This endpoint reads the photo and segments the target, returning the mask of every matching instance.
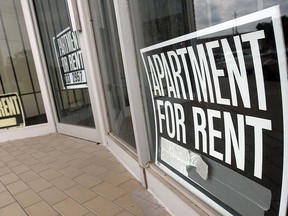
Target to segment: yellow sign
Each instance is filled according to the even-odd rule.
[[[21,102],[17,94],[18,93],[10,93],[8,94],[0,95],[0,129],[14,127],[25,126],[25,121],[22,107]]]

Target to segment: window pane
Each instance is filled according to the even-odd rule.
[[[4,0],[0,2],[0,95],[4,94],[17,93],[17,94],[22,102],[23,110],[26,126],[47,122],[47,121],[42,99],[33,58],[30,45],[26,27],[20,2],[19,0]],[[10,109],[10,114],[14,112]],[[4,118],[8,118],[7,114]],[[2,101],[2,108],[4,103]],[[3,119],[3,112],[2,114],[1,113]]]
[[[135,150],[136,150],[132,121],[130,111],[129,102],[125,77],[121,54],[120,46],[114,8],[112,0],[89,0],[90,8],[93,21],[94,32],[97,49],[101,70],[102,79],[109,119],[111,131],[124,141]]]
[[[279,210],[283,167],[283,122],[282,93],[286,86],[281,86],[280,77],[286,79],[287,70],[280,62],[286,59],[285,52],[287,48],[287,15],[288,9],[286,1],[261,1],[251,0],[222,2],[224,1],[166,1],[138,0],[129,2],[136,45],[138,63],[143,85],[142,90],[145,103],[147,126],[153,139],[151,146],[154,151],[155,162],[168,170],[173,178],[185,180],[188,189],[196,188],[234,215],[277,215]],[[273,29],[282,28],[271,18],[279,11],[267,12],[260,9],[280,4],[285,42]],[[250,14],[260,10],[259,15]],[[244,19],[244,15],[250,15]]]
[[[53,44],[57,44],[57,39],[53,40],[64,32],[63,38],[64,36],[72,32],[69,28],[70,24],[65,0],[51,0],[47,1],[41,0],[34,0],[35,9],[43,45],[51,83],[54,98],[59,121],[61,123],[69,124],[87,127],[95,127],[93,115],[87,85],[79,87],[76,87],[72,85],[68,86],[64,79],[63,69],[59,56],[59,52],[57,51],[59,47],[55,48]],[[68,75],[77,73],[80,71],[73,71],[70,64]],[[73,53],[67,52],[64,57],[67,59],[72,56]],[[81,45],[76,52],[82,54]],[[72,33],[77,36],[77,41],[79,44],[77,32]]]

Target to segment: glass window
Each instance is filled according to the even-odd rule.
[[[154,160],[158,165],[177,179],[184,179],[188,189],[195,188],[209,197],[233,215],[277,215],[279,211],[281,192],[283,165],[283,146],[284,141],[283,122],[282,93],[285,88],[279,81],[286,78],[287,23],[288,1],[277,1],[235,0],[223,3],[222,1],[150,0],[138,0],[128,1],[131,14],[139,68],[143,84],[142,91],[147,112],[147,126],[153,138]],[[267,10],[263,9],[280,4],[282,26],[277,24],[278,9],[274,8]],[[280,31],[284,31],[284,42]]]
[[[0,94],[1,100],[0,107],[0,128],[5,128],[15,126],[19,124],[12,124],[18,122],[23,117],[17,116],[17,113],[23,113],[24,119],[21,124],[28,126],[47,122],[46,116],[41,93],[35,67],[25,23],[21,6],[20,0],[4,0],[0,2]],[[14,99],[18,96],[19,100]]]
[[[58,116],[59,122],[69,124],[87,127],[95,128],[94,120],[88,91],[84,64],[83,63],[82,52],[77,33],[70,30],[70,22],[66,2],[65,0],[51,0],[47,1],[41,0],[34,0],[35,9],[38,22],[49,74],[54,98]]]
[[[127,89],[123,65],[116,21],[113,2],[112,0],[91,0],[89,1],[95,38],[102,77],[103,85],[106,101],[111,132],[115,134],[132,148],[132,150],[136,150],[132,121],[130,111]]]

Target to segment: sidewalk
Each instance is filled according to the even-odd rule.
[[[20,216],[24,215],[41,216],[52,216],[56,215],[75,216],[90,216],[97,215],[110,216],[114,215],[121,216],[139,215],[156,216],[167,216],[169,215],[158,203],[153,197],[117,160],[105,147],[91,142],[59,134],[52,134],[44,136],[2,143],[0,145],[0,216]]]

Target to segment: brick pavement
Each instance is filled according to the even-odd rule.
[[[109,151],[106,147],[88,141],[59,134],[51,134],[44,136],[0,143],[0,216],[20,216],[24,215],[41,216],[55,216],[59,215],[70,216],[90,216],[97,215],[110,216],[114,215],[119,216],[141,215],[158,216],[169,216],[167,212],[153,197],[117,160]]]

